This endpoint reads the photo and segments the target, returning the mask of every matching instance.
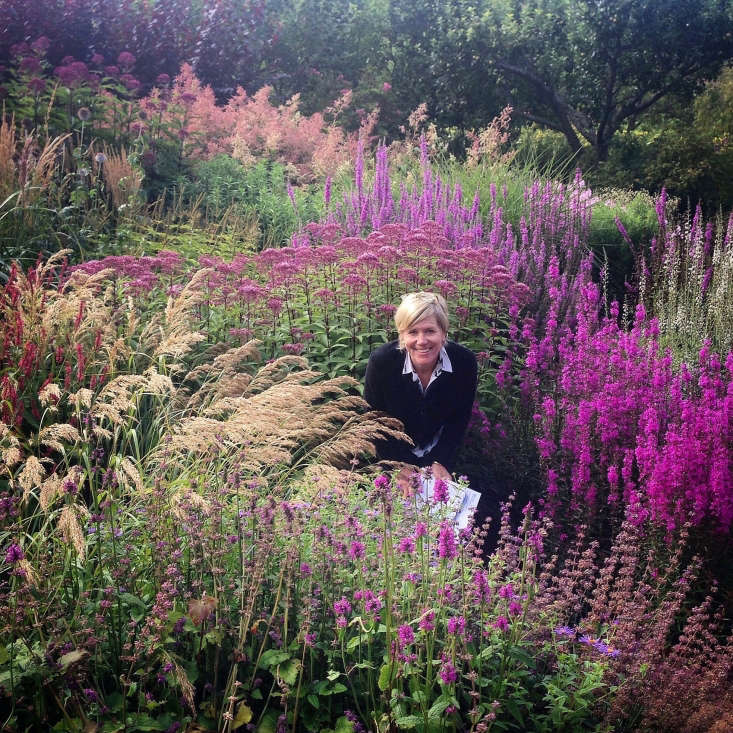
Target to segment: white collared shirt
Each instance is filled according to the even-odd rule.
[[[405,360],[402,375],[412,374],[413,381],[416,382],[420,390],[423,395],[437,377],[443,372],[453,373],[452,364],[445,348],[446,347],[442,347],[435,367],[431,375],[428,385],[424,388],[418,375],[413,366],[408,352],[405,353]],[[424,446],[415,446],[411,450],[417,457],[421,457],[431,451],[439,441],[443,429],[442,425],[428,444]]]

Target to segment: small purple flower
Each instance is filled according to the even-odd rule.
[[[447,628],[449,633],[454,635],[459,634],[463,634],[465,630],[465,618],[461,616],[456,617],[452,617],[448,619]]]
[[[414,634],[413,630],[410,625],[406,624],[399,627],[398,632],[398,636],[400,644],[400,648],[411,644],[414,642]]]
[[[365,554],[365,545],[358,541],[352,541],[349,550],[349,555],[353,560],[364,558]]]
[[[501,631],[506,631],[509,627],[509,622],[507,618],[503,616],[499,616],[493,625],[496,628]]]
[[[21,547],[17,543],[11,544],[6,552],[5,558],[5,562],[12,565],[24,559],[25,557],[24,553]]]
[[[448,485],[441,479],[437,479],[434,484],[432,496],[434,503],[447,503],[449,498]]]
[[[444,521],[441,525],[438,540],[438,554],[440,558],[451,559],[457,556],[457,551],[455,533],[452,523],[448,521]]]
[[[501,598],[510,599],[515,595],[512,583],[507,583],[499,589],[498,593]]]
[[[374,480],[374,485],[375,489],[379,490],[383,490],[390,486],[390,479],[385,475],[383,474],[379,476]]]
[[[300,564],[300,572],[302,576],[307,577],[312,575],[312,570],[308,563],[304,562]]]
[[[429,609],[423,616],[420,621],[418,625],[420,629],[426,632],[431,631],[435,629],[435,612]]]
[[[346,615],[351,613],[352,607],[350,603],[347,598],[342,596],[342,598],[334,603],[333,606],[334,613],[337,615]]]
[[[408,536],[400,539],[398,546],[398,550],[403,553],[408,554],[412,554],[415,550],[416,545],[414,539]]]
[[[519,616],[522,612],[522,604],[515,600],[511,600],[509,604],[508,610],[509,614],[513,616]]]
[[[572,627],[566,626],[559,626],[554,629],[554,633],[559,636],[567,636],[572,638],[575,637],[576,632]]]
[[[598,640],[591,645],[599,652],[604,655],[608,653],[609,649],[608,645],[604,641]]]
[[[310,647],[314,646],[318,635],[314,632],[307,632],[304,636],[304,641],[305,645]]]
[[[447,685],[455,683],[458,677],[457,671],[451,662],[445,661],[441,667],[439,674],[442,682]]]

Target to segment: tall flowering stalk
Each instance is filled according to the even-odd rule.
[[[644,513],[671,531],[689,521],[696,525],[710,523],[718,530],[727,533],[733,520],[733,476],[728,458],[733,440],[730,421],[733,354],[729,353],[724,361],[705,344],[699,352],[697,364],[675,365],[672,353],[662,350],[657,320],[647,319],[644,307],[638,305],[633,326],[628,332],[619,327],[617,305],[606,319],[598,319],[599,291],[596,285],[585,289],[583,307],[579,310],[576,328],[563,334],[557,348],[558,379],[553,385],[543,378],[543,363],[538,356],[542,343],[535,343],[528,358],[529,370],[534,376],[538,447],[548,471],[548,505],[567,502],[572,516],[607,513],[618,516],[626,506],[640,504]]]

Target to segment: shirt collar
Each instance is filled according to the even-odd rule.
[[[443,372],[453,372],[451,361],[444,346],[441,349],[436,365],[431,376],[431,382]],[[405,349],[405,358],[402,375],[412,374],[413,381],[419,380],[419,377],[413,366],[408,352]]]

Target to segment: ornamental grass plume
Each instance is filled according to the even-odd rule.
[[[126,149],[123,147],[116,151],[105,149],[106,158],[102,171],[105,183],[110,193],[114,206],[118,210],[123,206],[136,207],[139,202],[139,195],[143,179],[143,172],[132,165],[129,160]]]
[[[4,201],[16,188],[16,178],[15,157],[17,145],[14,116],[8,118],[4,114],[0,121],[0,200]]]
[[[229,451],[246,450],[245,467],[251,471],[265,471],[267,467],[290,464],[298,454],[306,453],[311,461],[343,467],[363,454],[374,455],[374,441],[391,436],[403,437],[395,421],[384,421],[370,414],[357,414],[368,406],[361,398],[350,394],[358,384],[351,378],[318,379],[321,375],[307,368],[307,363],[300,357],[284,356],[262,367],[248,379],[242,381],[234,370],[243,360],[257,355],[257,344],[253,342],[216,357],[211,367],[205,371],[208,382],[193,395],[193,405],[173,397],[182,410],[183,419],[175,423],[168,439],[164,440],[154,459],[170,463],[169,453],[197,456],[220,454],[222,444],[230,446]],[[233,383],[243,388],[236,396],[231,395]],[[205,373],[199,366],[196,374]],[[210,396],[199,399],[201,393]]]
[[[40,149],[40,141],[31,134],[26,137],[22,147],[19,151],[15,168],[16,184],[19,195],[15,205],[25,207],[38,201],[42,195],[48,191],[52,180],[57,171],[65,143],[71,137],[70,133],[47,140]],[[25,214],[26,220],[30,222],[31,212],[26,210]]]

